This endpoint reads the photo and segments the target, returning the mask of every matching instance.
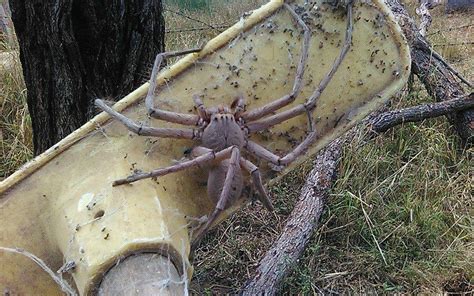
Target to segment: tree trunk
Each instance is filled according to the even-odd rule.
[[[34,149],[35,154],[39,154],[85,123],[94,113],[93,100],[98,97],[119,98],[133,90],[145,81],[149,69],[157,53],[164,51],[164,23],[161,0],[126,0],[118,1],[68,0],[10,0],[12,15],[20,47],[20,57],[28,93],[27,102],[32,121]]]

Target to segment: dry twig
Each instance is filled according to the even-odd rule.
[[[461,86],[451,74],[456,75],[451,66],[442,59],[439,55],[434,53],[426,39],[420,35],[419,30],[415,23],[399,0],[386,0],[386,3],[392,11],[396,18],[410,46],[412,59],[412,71],[418,76],[430,95],[434,97],[437,101],[448,101],[454,98],[463,96],[466,94],[464,90]],[[474,141],[474,109],[467,109],[460,112],[449,114],[448,118],[455,127],[462,140],[467,143]],[[462,79],[465,84],[468,80]],[[467,84],[472,85],[468,82]]]
[[[341,155],[342,146],[346,141],[350,141],[360,130],[369,127],[371,131],[381,132],[404,122],[413,122],[441,116],[458,111],[474,107],[474,93],[470,95],[450,101],[431,104],[426,104],[400,110],[390,111],[379,114],[374,114],[370,117],[360,126],[353,129],[340,138],[334,141],[318,154],[314,162],[313,168],[306,180],[298,201],[289,217],[281,235],[264,257],[260,262],[254,277],[248,280],[242,291],[242,295],[258,295],[264,292],[272,295],[276,293],[282,280],[303,252],[314,229],[318,226],[318,222],[332,186],[336,178],[337,170]],[[386,261],[377,239],[373,237],[385,262]]]
[[[464,83],[471,88],[472,88],[472,84],[466,79],[456,70],[448,63],[447,63],[441,55],[437,53],[434,49],[430,48],[431,52],[432,55],[439,61],[453,74],[457,77]]]
[[[264,257],[260,262],[254,277],[248,280],[241,292],[241,295],[275,295],[278,291],[280,283],[303,252],[309,240],[314,229],[317,227],[319,219],[323,211],[324,205],[335,178],[336,171],[342,151],[342,146],[344,139],[340,138],[333,142],[320,152],[314,162],[314,166],[308,177],[293,211],[289,217],[281,235]]]
[[[467,28],[473,26],[474,26],[474,24],[473,23],[467,24],[456,27],[453,27],[442,29],[437,30],[426,35],[429,36],[441,33],[442,32],[447,32],[454,31]]]

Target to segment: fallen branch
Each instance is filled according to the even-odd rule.
[[[474,93],[472,93],[465,97],[455,99],[448,101],[430,104],[426,104],[408,108],[386,112],[375,117],[370,120],[371,129],[375,132],[384,132],[397,125],[406,122],[415,122],[424,120],[424,119],[437,117],[464,110],[474,108]]]
[[[325,201],[335,179],[335,174],[339,161],[342,149],[343,139],[337,139],[320,152],[314,162],[314,166],[307,179],[300,196],[284,228],[281,236],[261,261],[254,277],[248,280],[241,292],[241,295],[275,295],[282,280],[291,269],[304,250],[310,238],[313,231],[317,226],[318,222],[323,210]]]
[[[241,291],[241,295],[273,295],[277,292],[281,282],[289,272],[303,252],[309,240],[312,233],[317,226],[326,200],[334,182],[341,154],[342,146],[346,141],[350,141],[361,129],[368,129],[372,132],[367,135],[378,135],[373,133],[379,133],[405,122],[415,122],[444,115],[474,107],[474,93],[467,96],[449,101],[422,105],[399,110],[385,112],[380,114],[374,113],[360,125],[334,141],[318,154],[312,169],[307,178],[298,201],[289,217],[281,235],[259,264],[254,277],[249,279]]]
[[[471,85],[467,80],[456,75],[457,71],[452,71],[452,66],[446,66],[447,64],[430,46],[428,42],[420,33],[414,21],[398,0],[386,0],[386,3],[390,8],[397,19],[400,26],[410,46],[412,59],[413,71],[420,79],[430,95],[434,97],[436,101],[447,101],[455,98],[464,96],[465,92],[461,86],[452,75],[453,74],[463,81]],[[470,144],[474,141],[474,112],[473,108],[456,113],[450,114],[448,118],[455,128],[460,137],[465,143]]]
[[[429,10],[441,4],[441,2],[437,0],[421,0],[420,5],[416,10],[416,14],[420,16],[421,20],[418,33],[424,38],[426,37],[427,31],[432,22],[432,18]],[[426,40],[425,40],[427,47],[431,49],[431,54],[443,64],[450,71],[456,76],[464,83],[470,87],[473,85],[468,81],[457,71],[443,59],[441,55],[440,55],[435,51],[428,45]]]
[[[307,178],[299,199],[289,217],[281,235],[261,261],[253,278],[249,279],[241,290],[241,295],[272,295],[276,294],[283,279],[291,269],[304,250],[312,233],[317,225],[330,189],[334,183],[343,143],[354,136],[361,127],[356,127],[344,136],[336,140],[319,153],[314,163],[314,167]],[[464,97],[464,91],[451,75],[452,71],[438,59],[432,59],[433,52],[428,43],[420,33],[415,24],[398,0],[386,0],[397,18],[410,44],[414,72],[421,80],[428,91],[439,103],[423,105],[395,111],[386,112],[379,115],[374,114],[368,118],[362,126],[370,127],[372,131],[381,132],[404,122],[411,122],[446,115],[455,126],[461,138],[467,142],[474,138],[474,127],[473,94]]]
[[[472,87],[472,84],[466,79],[456,70],[448,63],[446,62],[442,56],[432,49],[430,47],[431,53],[439,62],[440,62],[452,73],[459,78],[462,82],[466,84],[467,86]]]
[[[430,26],[432,22],[432,18],[430,13],[429,11],[432,7],[430,1],[424,0],[422,0],[419,7],[416,10],[416,14],[420,16],[421,20],[420,25],[420,29],[419,31],[422,36],[425,37],[429,26]]]

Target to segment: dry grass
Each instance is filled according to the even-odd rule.
[[[321,221],[321,226],[315,233],[304,255],[284,284],[283,294],[311,294],[321,291],[325,293],[440,293],[446,290],[469,289],[460,285],[465,279],[472,280],[473,273],[472,222],[470,212],[472,208],[472,164],[473,150],[464,151],[445,119],[439,119],[417,124],[408,124],[398,127],[367,143],[360,137],[345,148],[339,177]],[[277,237],[296,198],[310,166],[306,166],[303,170],[293,173],[271,189],[277,206],[275,215],[268,214],[260,207],[251,206],[222,224],[208,239],[196,257],[196,273],[194,281],[196,291],[208,291],[214,293],[235,292],[251,274],[259,259]],[[420,103],[426,99],[415,94],[410,96],[411,104]]]
[[[313,294],[319,291],[345,293],[440,293],[444,291],[469,290],[473,267],[471,222],[469,212],[472,201],[472,150],[464,151],[444,118],[417,124],[409,124],[398,127],[365,144],[361,137],[346,147],[338,181],[334,189],[320,228],[315,234],[302,259],[284,283],[283,294]],[[276,205],[276,214],[270,214],[258,205],[251,205],[226,221],[208,237],[194,258],[195,270],[192,286],[193,292],[208,294],[235,293],[252,274],[259,260],[278,236],[298,194],[310,166],[306,165],[303,169],[290,175],[271,189]],[[472,48],[464,45],[443,46],[442,54],[468,77],[472,78]],[[174,49],[191,47],[212,36],[216,31],[210,30],[205,34],[187,33],[176,36],[169,35],[167,41]],[[431,31],[446,30],[446,18],[450,28],[455,28],[469,21],[464,15],[445,16],[437,9]],[[471,40],[472,31],[454,32],[441,31],[433,36],[432,43],[460,43]],[[422,87],[418,84],[416,89],[393,103],[393,109],[430,101]],[[193,22],[167,14],[168,29],[196,26]],[[209,21],[209,14],[190,13],[193,17]],[[211,24],[221,24],[220,12]],[[374,238],[380,244],[382,252],[377,248]],[[368,227],[367,218],[375,225]]]
[[[438,293],[460,291],[471,291],[474,266],[472,232],[473,150],[464,150],[446,120],[441,118],[417,124],[407,124],[398,127],[368,142],[359,137],[345,148],[339,177],[321,221],[321,227],[316,231],[303,257],[283,285],[283,294],[314,294],[321,290],[327,293]],[[310,166],[306,164],[302,169],[289,175],[270,190],[275,199],[276,213],[268,213],[258,205],[251,205],[224,222],[208,236],[194,258],[195,270],[192,286],[193,292],[207,294],[234,293],[252,274],[258,261],[276,238],[292,208]],[[25,101],[25,91],[18,62],[10,71],[0,71],[1,141],[0,176],[7,175],[31,157],[31,132]],[[441,8],[437,8],[430,32],[443,31],[429,36],[434,44],[472,42],[472,27],[458,31],[444,31],[467,23],[471,20],[466,14],[444,15]],[[248,0],[213,7],[210,12],[191,11],[185,14],[210,24],[234,23],[242,12],[258,5]],[[205,30],[192,32],[171,33],[166,36],[167,49],[192,48],[215,36],[220,30]],[[443,46],[442,52],[466,77],[473,78],[473,45]],[[393,109],[431,100],[417,83],[416,89],[393,102]],[[167,29],[199,27],[203,25],[166,11]]]
[[[446,14],[444,6],[441,5],[430,11],[433,19],[432,24],[428,31],[428,37],[435,50],[439,53],[466,78],[471,82],[474,78],[474,71],[471,70],[474,68],[474,20],[472,16],[472,11],[459,12],[451,14]],[[405,1],[411,15],[415,15],[416,1]]]
[[[32,134],[30,118],[28,112],[26,102],[26,91],[22,75],[21,67],[18,55],[15,51],[6,51],[0,53],[1,62],[0,63],[0,180],[6,177],[12,173],[20,166],[32,157]]]
[[[218,27],[221,25],[233,25],[240,17],[242,13],[256,8],[268,1],[262,0],[253,1],[249,0],[243,0],[241,1],[235,1],[217,2],[216,0],[210,10],[201,11],[199,10],[189,11],[173,5],[164,5],[168,10],[165,11],[165,22],[167,30],[173,30],[195,28],[204,28],[210,25],[213,27]],[[212,38],[226,28],[216,29],[209,28],[208,30],[203,30],[187,32],[181,32],[170,33],[165,36],[166,50],[174,50],[198,47]],[[202,22],[193,21],[173,12],[181,12],[189,17]]]

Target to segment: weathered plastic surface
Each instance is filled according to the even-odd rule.
[[[188,262],[190,225],[213,209],[213,205],[206,196],[205,173],[197,168],[151,180],[138,181],[132,185],[111,187],[112,180],[127,176],[135,169],[146,171],[169,165],[183,157],[184,150],[194,145],[191,141],[150,138],[133,135],[117,122],[109,122],[107,114],[101,114],[0,184],[0,246],[23,248],[41,258],[55,271],[66,261],[76,261],[76,267],[72,274],[79,292],[84,295],[92,292],[105,272],[120,258],[134,252],[155,251],[170,257],[180,271],[190,277],[192,270]],[[160,76],[161,89],[155,104],[163,109],[194,113],[191,95],[203,93],[205,105],[230,104],[236,96],[242,94],[246,99],[248,111],[290,92],[302,43],[301,32],[282,5],[282,1],[271,1],[208,43],[200,53],[186,56]],[[355,1],[353,40],[351,50],[321,98],[314,113],[320,138],[307,154],[291,166],[287,171],[317,151],[385,101],[405,84],[409,70],[409,51],[400,31],[388,9],[379,1]],[[341,48],[346,24],[344,11],[319,0],[311,9],[308,21],[313,33],[304,80],[304,90],[292,106],[305,101],[331,66]],[[54,295],[61,293],[51,279],[33,263],[18,255],[0,253],[0,290],[9,289],[12,294]],[[269,149],[282,154],[301,141],[307,128],[307,116],[299,116],[251,138]],[[129,117],[153,126],[174,126],[168,123],[147,119],[144,104],[145,84],[120,102],[114,107]],[[277,176],[260,162],[267,181]],[[296,1],[301,7],[304,1]]]

